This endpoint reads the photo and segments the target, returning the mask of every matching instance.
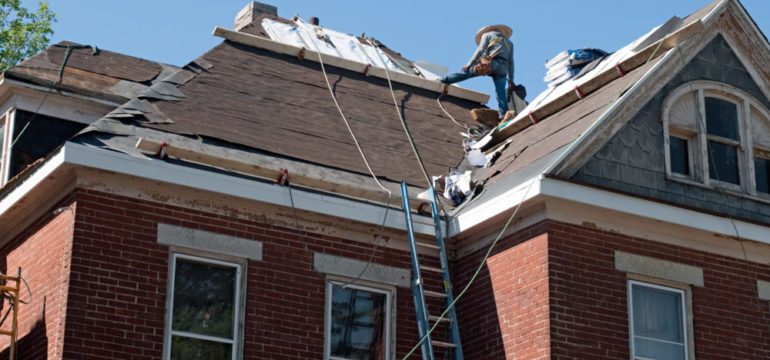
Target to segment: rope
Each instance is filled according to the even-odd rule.
[[[401,114],[389,74],[389,70],[387,68],[387,64],[383,68],[385,72],[388,85],[393,101],[397,115],[406,134],[411,147],[416,157],[421,170],[429,187],[432,187],[432,182],[414,142],[405,120]],[[380,50],[378,45],[376,45],[370,38],[367,42],[377,50]],[[375,51],[380,60],[384,64],[386,64],[379,51]]]
[[[436,100],[437,103],[439,107],[442,111],[453,123],[459,127],[466,129],[464,130],[469,130],[469,127],[465,124],[459,122],[445,109],[440,101],[444,94],[440,93]]]
[[[381,183],[375,174],[366,156],[351,127],[349,122],[341,108],[330,82],[327,74],[320,50],[315,43],[316,42],[311,41],[318,56],[320,66],[328,89],[335,105],[347,129],[350,134],[361,157],[369,173],[380,188],[387,193],[389,197],[392,196],[392,192]],[[303,31],[308,32],[303,27]]]

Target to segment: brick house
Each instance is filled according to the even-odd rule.
[[[236,30],[214,30],[224,41],[182,68],[71,43],[58,43],[4,73],[0,85],[2,144],[0,162],[0,271],[13,274],[19,266],[30,290],[20,308],[18,359],[339,359],[402,358],[419,340],[410,288],[411,264],[397,185],[403,178],[408,184],[418,243],[430,244],[435,234],[432,219],[419,210],[426,183],[397,116],[405,118],[429,176],[444,175],[466,157],[458,126],[473,124],[468,112],[488,99],[484,94],[438,84],[429,69],[362,38],[354,45],[375,67],[323,49],[322,65],[314,48],[297,46],[313,36],[315,25],[279,17],[274,7],[253,2],[236,16]],[[682,19],[675,17],[597,63],[581,75],[538,96],[516,119],[491,131],[476,144],[492,158],[487,166],[472,171],[477,190],[463,205],[448,209],[444,223],[455,293],[466,287],[481,264],[481,271],[456,306],[466,359],[770,359],[770,166],[770,45],[738,0],[718,0]],[[440,266],[434,250],[424,245],[419,254],[424,266]],[[351,40],[328,29],[322,29],[332,42]],[[343,113],[360,147],[360,153],[339,113]],[[442,310],[440,300],[428,303],[433,314]],[[371,178],[361,152],[384,189]],[[288,186],[275,181],[288,172]]]

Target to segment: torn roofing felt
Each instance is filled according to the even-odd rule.
[[[10,69],[4,73],[7,78],[26,82],[47,87],[56,84],[57,89],[116,102],[122,103],[142,92],[149,86],[177,70],[176,67],[118,53],[99,49],[65,41],[50,46],[44,50]],[[66,53],[70,47],[70,54]]]
[[[318,63],[225,41],[171,76],[159,81],[90,127],[89,131],[113,132],[118,135],[136,133],[125,127],[141,128],[208,139],[273,155],[368,175],[360,155],[331,97]],[[376,175],[396,181],[406,179],[410,184],[426,187],[425,181],[400,122],[386,81],[348,70],[327,66],[326,70],[338,101]],[[408,125],[429,174],[442,175],[461,161],[464,155],[463,137],[459,133],[465,129],[454,124],[441,110],[436,100],[437,93],[393,82],[399,109]],[[443,105],[459,122],[470,123],[469,109],[479,107],[477,103],[447,96],[441,99]],[[116,120],[125,128],[118,130]]]

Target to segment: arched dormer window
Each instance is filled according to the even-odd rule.
[[[662,114],[664,126],[666,171],[668,178],[759,196],[770,197],[770,116],[766,108],[747,93],[725,84],[707,81],[695,81],[676,88],[665,100]]]

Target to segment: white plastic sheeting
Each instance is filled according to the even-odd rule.
[[[357,37],[347,34],[298,21],[292,25],[265,18],[262,22],[262,26],[272,40],[314,51],[317,50],[324,54],[338,57],[382,68],[386,68],[390,71],[405,72],[392,61],[387,56],[383,51],[370,45],[361,43]],[[326,35],[328,40],[319,38],[317,34]]]

